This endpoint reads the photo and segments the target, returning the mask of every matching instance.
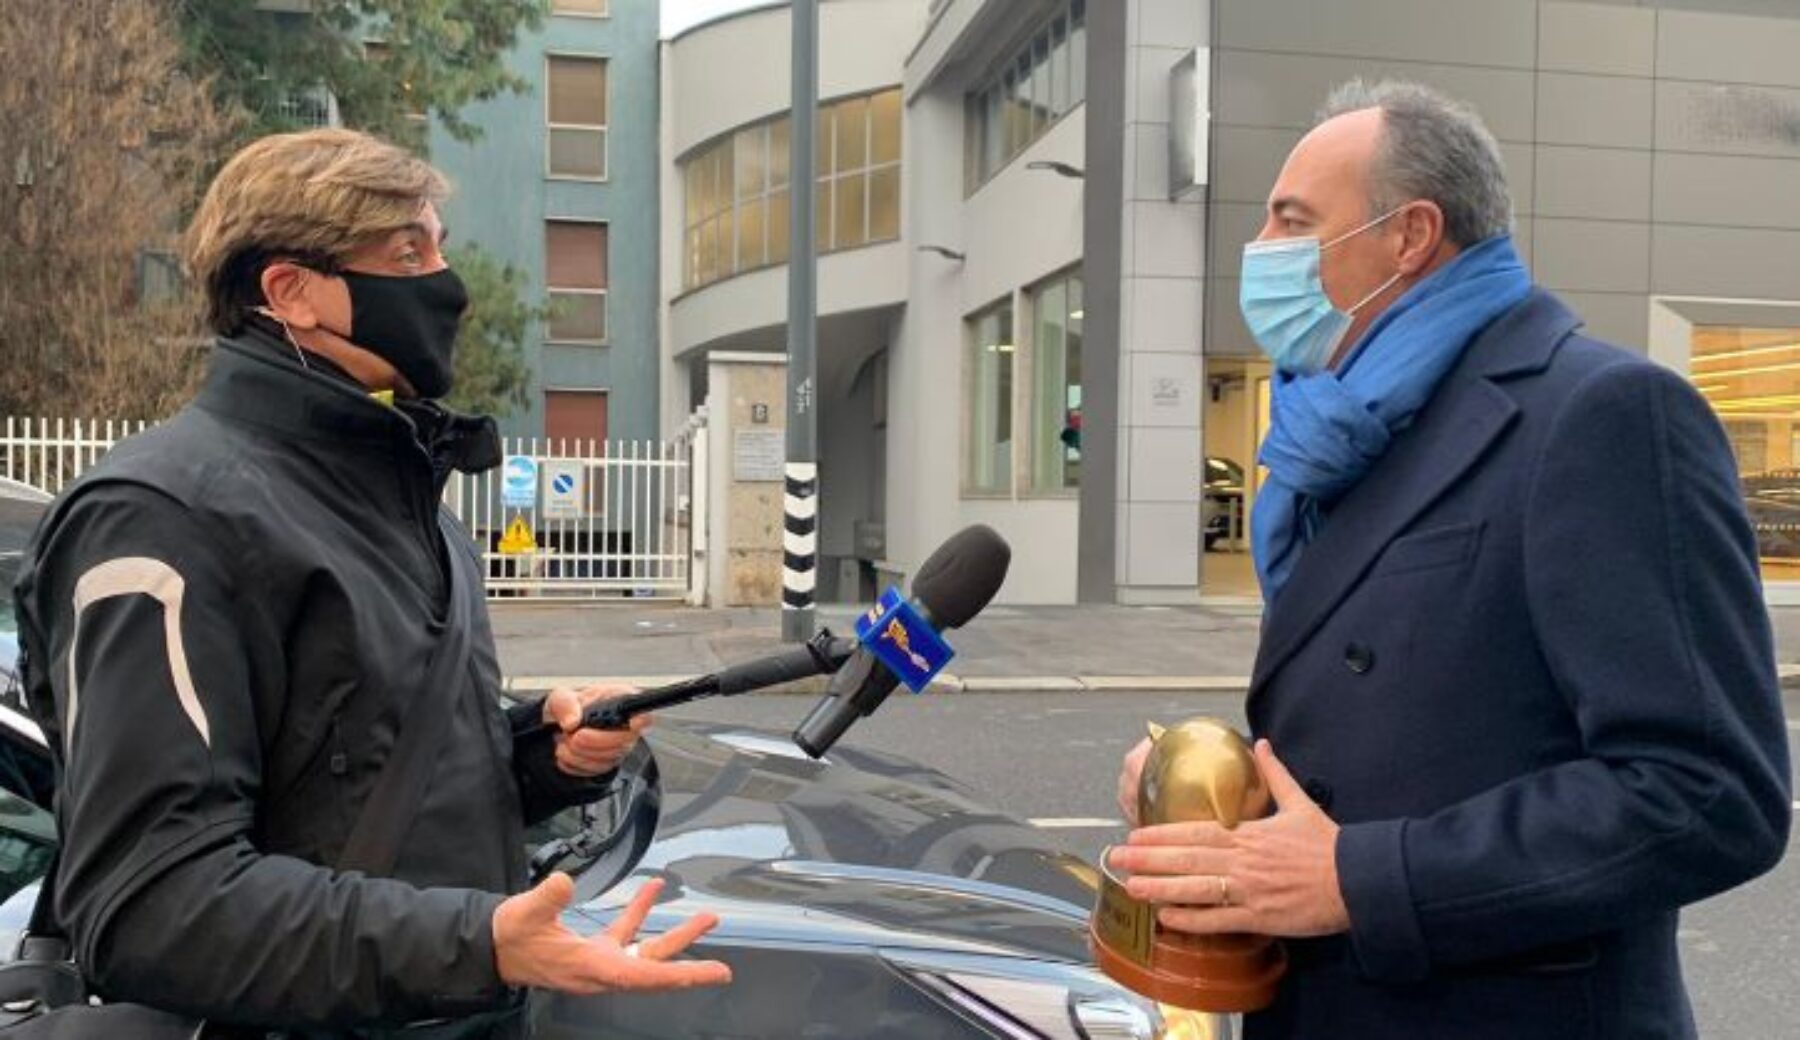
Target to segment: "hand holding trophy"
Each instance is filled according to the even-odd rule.
[[[1255,1011],[1269,1005],[1287,965],[1285,950],[1271,937],[1248,934],[1194,935],[1168,930],[1157,922],[1156,905],[1129,895],[1125,878],[1107,864],[1103,855],[1099,898],[1090,923],[1090,939],[1099,967],[1117,982],[1161,1002],[1193,1010],[1222,1013]],[[1268,814],[1272,806],[1271,794],[1243,737],[1224,722],[1203,716],[1166,728],[1150,724],[1152,747],[1143,769],[1138,792],[1138,823],[1142,826],[1210,820],[1228,829]],[[1220,875],[1217,906],[1232,902],[1228,880]]]

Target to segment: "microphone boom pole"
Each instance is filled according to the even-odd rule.
[[[582,721],[583,728],[623,729],[635,715],[717,696],[728,697],[816,675],[836,673],[855,653],[856,641],[836,637],[826,628],[804,644],[702,676],[601,701],[587,708]],[[549,735],[562,731],[555,723],[545,722],[538,732]]]

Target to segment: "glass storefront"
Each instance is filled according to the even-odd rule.
[[[1259,594],[1250,556],[1248,526],[1256,494],[1267,472],[1256,464],[1256,452],[1266,434],[1270,419],[1270,366],[1264,359],[1209,357],[1204,360],[1207,390],[1203,412],[1204,460],[1201,489],[1202,593],[1211,596],[1254,597]]]
[[[1695,324],[1690,335],[1689,377],[1719,416],[1736,460],[1766,582],[1800,582],[1800,327],[1762,327]],[[1268,365],[1258,359],[1207,358],[1208,395],[1204,413],[1206,468],[1202,515],[1204,541],[1203,592],[1212,595],[1252,595],[1257,590],[1247,551],[1247,518],[1265,473],[1253,460],[1270,421]]]
[[[1761,556],[1765,581],[1800,581],[1800,328],[1697,325],[1692,330],[1690,377],[1720,418],[1735,456]]]

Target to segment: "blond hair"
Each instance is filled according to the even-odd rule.
[[[417,221],[425,203],[440,201],[450,193],[446,178],[429,164],[398,146],[363,133],[342,128],[270,135],[247,145],[228,161],[211,184],[187,232],[184,249],[189,273],[206,291],[208,324],[223,335],[238,333],[253,308],[265,303],[260,282],[263,269],[274,260],[292,260],[333,274],[353,251]]]

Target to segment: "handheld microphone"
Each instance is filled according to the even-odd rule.
[[[939,547],[922,565],[913,582],[913,608],[933,630],[944,631],[960,628],[986,607],[1002,586],[1010,563],[1010,546],[999,534],[983,524],[964,529]],[[813,758],[821,758],[858,718],[872,714],[901,680],[866,644],[859,643],[850,659],[835,674],[825,695],[793,733],[794,743]]]

